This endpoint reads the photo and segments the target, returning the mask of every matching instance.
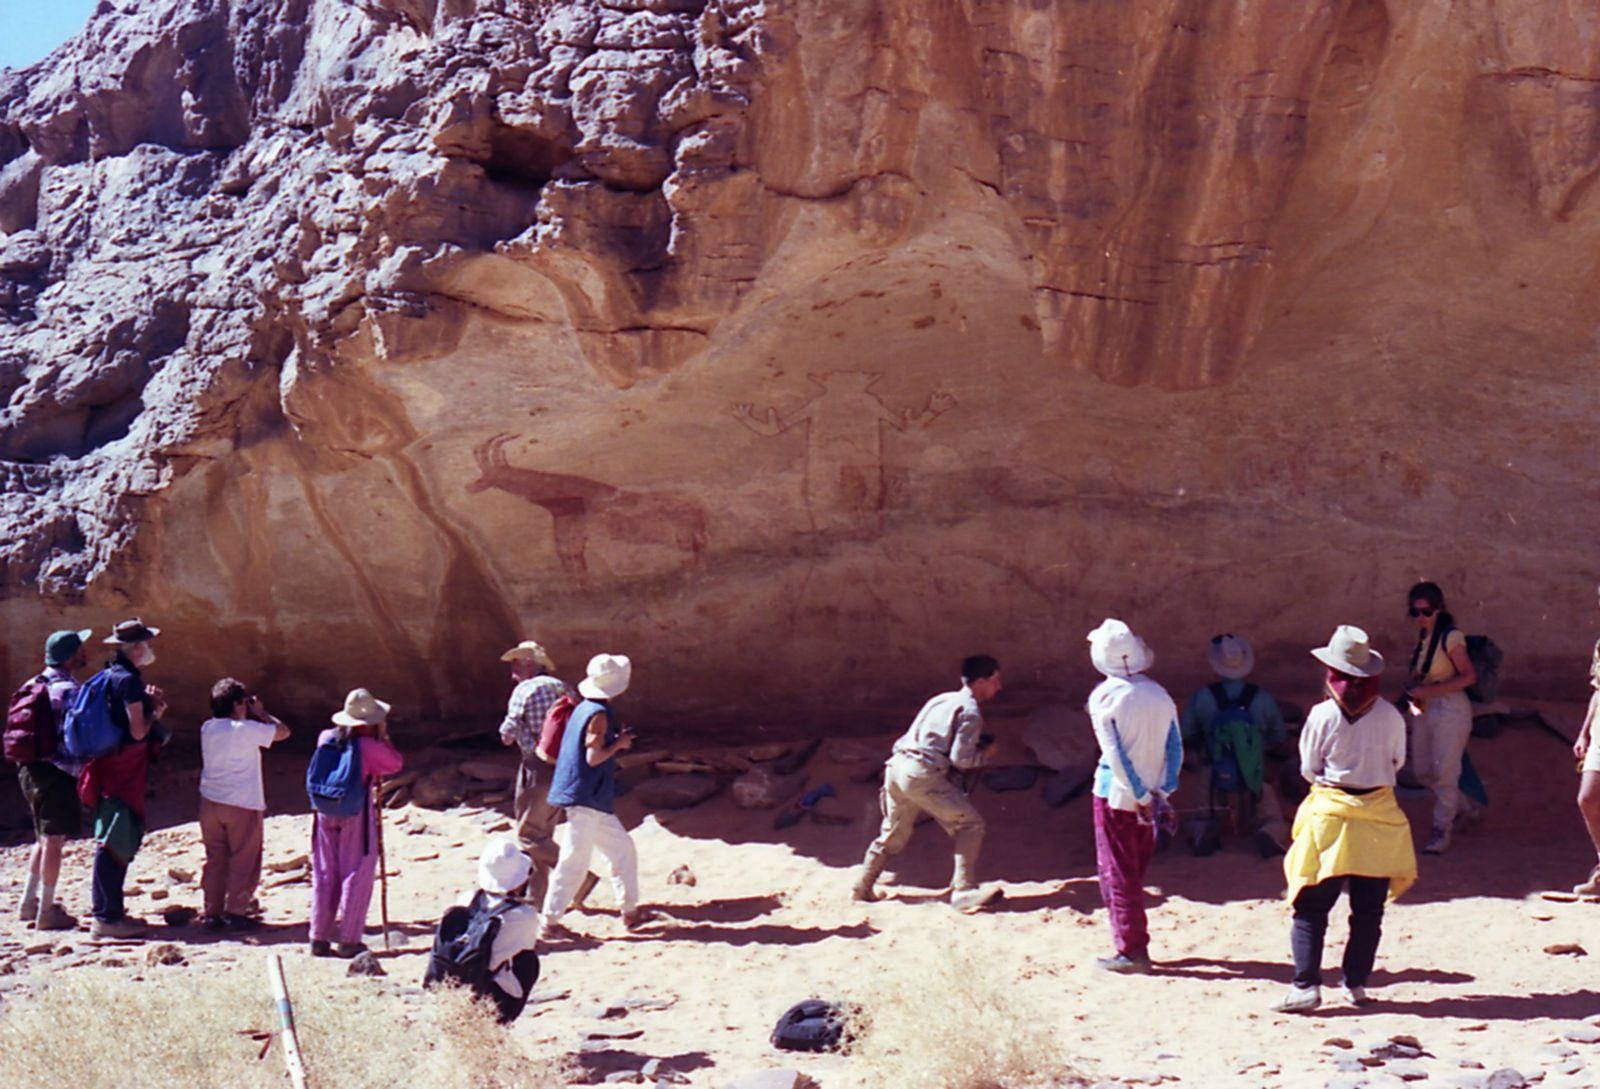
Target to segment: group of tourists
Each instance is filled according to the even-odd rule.
[[[1296,813],[1284,864],[1292,913],[1293,985],[1276,1010],[1305,1013],[1321,1003],[1321,962],[1328,917],[1342,890],[1352,906],[1342,981],[1350,1002],[1364,1003],[1386,905],[1416,881],[1417,865],[1408,823],[1395,798],[1396,779],[1407,762],[1434,797],[1426,853],[1445,853],[1457,824],[1476,815],[1458,787],[1473,714],[1466,694],[1478,671],[1437,585],[1419,582],[1407,598],[1419,634],[1398,707],[1379,693],[1385,663],[1361,628],[1343,624],[1311,654],[1323,669],[1323,699],[1309,711],[1298,736],[1299,771],[1309,791]],[[604,863],[626,928],[642,924],[635,845],[615,812],[618,760],[635,742],[612,702],[630,687],[631,662],[618,654],[596,654],[573,692],[540,642],[528,639],[502,654],[514,685],[498,736],[520,752],[514,795],[515,837],[490,840],[479,863],[478,886],[441,920],[429,969],[430,982],[478,964],[471,982],[495,1001],[504,1019],[518,1015],[538,974],[537,943],[571,935],[560,920],[593,889],[595,855]],[[1144,877],[1160,836],[1179,824],[1171,800],[1185,765],[1185,742],[1209,768],[1210,811],[1221,806],[1233,831],[1247,831],[1267,798],[1266,758],[1290,754],[1282,709],[1268,692],[1248,680],[1255,659],[1247,639],[1228,632],[1211,639],[1206,656],[1220,679],[1197,690],[1182,710],[1149,674],[1155,654],[1125,622],[1108,618],[1088,635],[1090,662],[1102,676],[1086,705],[1100,755],[1091,786],[1098,879],[1114,942],[1100,968],[1124,974],[1151,970]],[[80,834],[85,810],[93,823],[92,934],[101,938],[137,938],[146,927],[124,907],[124,882],[144,834],[149,766],[171,735],[162,722],[167,700],[142,672],[154,663],[158,629],[133,618],[117,624],[103,641],[111,656],[105,667],[80,684],[92,631],[57,631],[45,642],[44,669],[13,695],[5,731],[5,756],[13,762],[37,832],[20,909],[22,920],[41,930],[68,930],[79,924],[57,901],[63,839]],[[883,771],[881,830],[868,848],[851,893],[856,901],[876,902],[882,874],[926,813],[952,838],[955,855],[948,900],[961,912],[979,912],[1000,891],[977,880],[986,823],[959,778],[989,761],[995,748],[981,711],[1004,687],[998,659],[978,654],[961,662],[961,687],[929,699],[896,743]],[[387,733],[390,705],[356,688],[321,733],[306,778],[312,808],[310,950],[312,956],[359,956],[381,851],[378,784],[405,766]],[[244,682],[228,677],[213,685],[210,718],[201,726],[200,830],[205,852],[201,927],[244,932],[258,928],[264,811],[262,752],[291,734]],[[1597,851],[1597,864],[1577,893],[1600,896],[1600,745],[1590,744],[1600,713],[1600,646],[1597,642],[1590,673],[1596,691],[1574,749],[1583,776],[1578,801]]]

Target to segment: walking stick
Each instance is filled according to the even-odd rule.
[[[272,953],[267,956],[267,967],[269,982],[277,1008],[281,1040],[288,1074],[294,1089],[307,1089],[307,1081],[296,1033],[292,1006],[285,983],[280,954]]]
[[[376,825],[379,860],[380,888],[380,913],[383,931],[384,948],[387,952],[391,947],[387,897],[387,871],[383,829],[383,812],[381,779],[373,785],[376,798]]]

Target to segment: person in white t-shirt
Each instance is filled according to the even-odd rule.
[[[202,771],[200,783],[200,828],[206,856],[201,879],[204,901],[201,925],[208,930],[252,930],[258,926],[252,907],[261,872],[265,802],[261,765],[262,750],[291,735],[288,726],[264,709],[259,697],[250,694],[243,683],[231,677],[217,681],[211,693],[212,717],[201,727]]]

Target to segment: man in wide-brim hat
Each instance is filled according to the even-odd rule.
[[[1312,790],[1295,815],[1292,844],[1284,863],[1293,918],[1291,941],[1296,971],[1290,991],[1274,1008],[1281,1012],[1307,1013],[1321,1005],[1321,962],[1328,917],[1342,889],[1347,888],[1351,911],[1349,937],[1343,959],[1344,984],[1349,1001],[1357,1006],[1368,1001],[1366,985],[1377,954],[1385,903],[1401,895],[1416,879],[1416,860],[1408,821],[1395,800],[1393,783],[1406,755],[1405,723],[1397,708],[1379,696],[1379,677],[1386,665],[1361,628],[1345,624],[1337,629],[1327,644],[1310,652],[1325,667],[1324,686],[1327,698],[1309,711],[1300,738],[1301,769]]]
[[[29,855],[29,868],[20,907],[21,921],[42,930],[74,930],[78,922],[55,901],[64,839],[81,834],[81,809],[75,784],[79,765],[60,748],[60,728],[79,686],[74,673],[88,665],[84,648],[92,634],[91,630],[58,630],[49,636],[44,647],[44,670],[28,684],[46,686],[49,721],[34,727],[54,741],[53,752],[34,752],[35,759],[18,764],[18,782],[33,817],[36,841]],[[44,710],[35,705],[35,714]]]
[[[571,690],[553,674],[556,667],[551,656],[542,644],[529,638],[504,652],[499,659],[508,664],[514,686],[498,733],[503,744],[517,747],[521,757],[515,783],[513,809],[517,839],[532,865],[527,899],[541,905],[548,887],[549,875],[560,854],[552,835],[564,816],[560,807],[550,805],[545,796],[549,782],[541,783],[541,766],[555,764],[555,753],[540,752],[541,730],[552,707]],[[592,887],[592,876],[586,883]]]

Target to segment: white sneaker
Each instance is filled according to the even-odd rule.
[[[1315,986],[1306,988],[1292,986],[1284,998],[1272,1007],[1275,1012],[1286,1013],[1308,1013],[1318,1008],[1321,1003],[1320,988]]]
[[[1373,1001],[1369,996],[1365,987],[1347,985],[1344,991],[1350,1004],[1356,1006],[1366,1005]]]

